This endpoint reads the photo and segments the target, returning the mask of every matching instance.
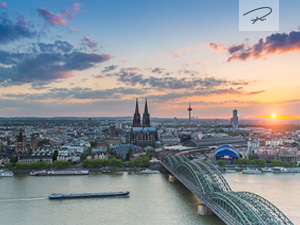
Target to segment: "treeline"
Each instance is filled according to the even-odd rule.
[[[294,161],[288,162],[274,159],[274,160],[271,161],[271,166],[273,167],[277,166],[282,167],[294,167],[298,164]]]
[[[108,160],[104,159],[88,159],[83,161],[81,165],[85,168],[94,168],[111,167],[119,168],[120,167],[124,167],[124,164],[122,160],[114,157]],[[128,161],[125,165],[127,167],[149,167],[150,165],[150,160],[148,156],[145,155],[137,157],[135,160]]]
[[[83,161],[81,165],[85,168],[99,168],[108,166],[109,167],[123,167],[124,165],[123,161],[120,159],[112,158],[108,160],[104,159],[88,159]]]
[[[143,155],[138,157],[134,160],[128,161],[126,165],[128,167],[149,167],[150,165],[150,159],[147,155]]]
[[[240,158],[236,160],[235,159],[234,164],[241,166],[247,166],[252,165],[260,167],[265,167],[266,165],[266,161],[263,159],[254,159]],[[273,167],[277,166],[284,167],[294,167],[298,164],[297,163],[293,161],[289,162],[278,160],[275,159],[271,161],[270,166]],[[222,167],[226,165],[226,164],[225,160],[219,160],[218,163],[218,165]]]
[[[48,163],[44,161],[39,161],[41,162],[37,162],[28,164],[22,164],[18,162],[16,163],[9,163],[5,164],[5,168],[9,168],[24,169],[47,169],[51,168],[62,169],[71,167],[71,163],[68,161],[54,161],[53,164]]]

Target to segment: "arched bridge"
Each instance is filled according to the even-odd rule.
[[[184,156],[164,156],[161,163],[165,168],[191,191],[222,220],[227,224],[234,225],[240,224],[245,225],[275,225],[293,224],[286,215],[282,213],[279,209],[270,202],[262,197],[253,193],[247,192],[233,192],[231,188],[218,169],[210,162],[191,162]]]

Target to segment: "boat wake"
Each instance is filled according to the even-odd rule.
[[[33,197],[31,198],[16,198],[4,199],[0,199],[0,202],[4,202],[17,201],[31,201],[40,200],[49,199],[46,197]]]

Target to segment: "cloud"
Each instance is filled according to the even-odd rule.
[[[128,68],[121,68],[119,72],[106,75],[110,77],[113,76],[117,78],[117,80],[121,82],[131,86],[140,85],[144,87],[149,87],[160,90],[163,89],[174,89],[172,90],[181,89],[199,89],[197,90],[205,89],[209,89],[229,85],[236,86],[247,85],[248,83],[244,81],[240,81],[238,82],[234,81],[230,81],[223,79],[218,79],[214,77],[204,77],[206,78],[190,77],[179,78],[173,77],[162,77],[146,76],[142,74],[140,69],[136,67],[132,67]],[[191,76],[197,75],[198,73],[194,71],[186,70],[178,71],[177,74],[187,74]],[[154,70],[158,71],[161,69],[157,68]]]
[[[91,39],[87,36],[84,36],[84,40],[88,47],[93,48],[95,48],[97,45],[97,43],[90,40]]]
[[[14,52],[9,52],[0,50],[0,85],[4,86],[15,85],[21,85],[27,83],[37,83],[42,85],[62,79],[66,79],[75,76],[72,71],[82,71],[93,67],[98,64],[110,60],[110,55],[91,53],[85,53],[75,49],[73,47],[70,43],[63,41],[57,41],[53,44],[39,43],[33,46],[31,52],[24,53]]]
[[[179,57],[180,53],[179,51],[175,53],[173,52],[169,52],[170,55],[176,58],[177,57]]]
[[[198,50],[202,49],[203,45],[201,44],[199,44],[196,48],[196,50]]]
[[[190,47],[186,47],[186,49],[185,47],[183,51],[187,53],[188,52],[190,51]]]
[[[102,75],[94,75],[92,76],[96,79],[103,79],[107,77],[103,75]]]
[[[161,52],[157,52],[156,54],[162,56],[165,54]]]
[[[67,20],[63,18],[63,16],[62,15],[58,13],[55,15],[51,12],[49,11],[45,8],[39,8],[38,10],[38,14],[44,18],[46,22],[53,25],[57,25],[59,24],[63,26],[65,26],[67,24]]]
[[[88,99],[96,100],[111,99],[120,99],[126,96],[137,95],[141,95],[146,94],[147,90],[132,88],[125,88],[121,87],[109,89],[93,90],[89,88],[83,88],[77,87],[72,89],[64,88],[53,88],[48,91],[44,93],[38,94],[22,93],[24,94],[7,94],[1,95],[7,98],[17,99],[21,99],[27,101],[38,101],[49,100],[49,99],[53,101],[58,100],[68,101],[71,99],[87,100]]]
[[[188,62],[183,64],[184,66],[197,65],[204,65],[202,63],[198,61],[193,61],[195,62]]]
[[[105,69],[100,72],[104,73],[109,72],[114,70],[119,66],[115,65],[110,65],[112,66],[108,66],[104,68]]]
[[[293,31],[289,33],[276,33],[266,37],[265,39],[261,39],[255,44],[251,46],[247,46],[244,44],[233,46],[227,49],[230,55],[227,61],[239,60],[243,60],[241,61],[247,60],[251,58],[255,59],[259,59],[267,56],[276,53],[280,54],[293,51],[300,51],[300,31]]]
[[[61,12],[66,15],[69,19],[73,19],[75,17],[75,13],[73,12],[69,12],[69,11],[65,9],[61,9]]]
[[[244,92],[237,88],[226,88],[222,89],[217,89],[197,90],[190,90],[182,92],[183,91],[177,92],[179,91],[162,94],[154,95],[148,95],[148,98],[157,102],[170,101],[175,102],[173,101],[178,101],[178,99],[186,98],[187,96],[191,97],[195,97],[195,96],[199,97],[215,95],[239,94],[244,94],[242,93]]]
[[[218,44],[211,42],[209,42],[209,47],[214,50],[217,51],[223,51],[227,48],[222,44]]]
[[[5,2],[0,2],[0,8],[6,8],[7,7],[7,3]]]
[[[232,54],[243,49],[244,49],[245,45],[246,44],[239,44],[241,45],[236,45],[228,48],[229,55],[230,54]]]
[[[156,73],[160,74],[163,73],[165,69],[163,68],[157,68],[159,67],[156,68],[151,70],[152,73]]]
[[[75,11],[79,11],[82,9],[80,9],[83,5],[79,3],[74,3],[74,5],[72,7],[73,10]]]
[[[253,95],[260,94],[265,92],[265,90],[262,90],[260,91],[248,92],[247,95]]]
[[[28,22],[23,18],[21,18],[16,22],[15,23],[7,18],[3,17],[3,18],[0,17],[1,22],[0,23],[0,44],[7,44],[23,38],[31,38],[35,36],[36,32],[32,30],[28,27]]]
[[[175,58],[179,57],[180,53],[181,52],[169,52],[171,56],[175,57]]]

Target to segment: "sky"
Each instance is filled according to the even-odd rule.
[[[239,32],[239,5],[237,0],[152,0],[148,1],[132,0],[63,0],[30,0],[24,1],[14,0],[0,1],[0,117],[32,117],[77,116],[81,117],[132,116],[134,112],[135,98],[139,99],[141,114],[143,110],[146,97],[151,117],[176,118],[187,118],[189,101],[193,109],[192,116],[200,118],[232,118],[232,110],[236,108],[240,118],[263,118],[270,117],[300,119],[300,81],[299,77],[300,49],[300,0],[280,0],[280,31],[267,32],[255,31]]]

